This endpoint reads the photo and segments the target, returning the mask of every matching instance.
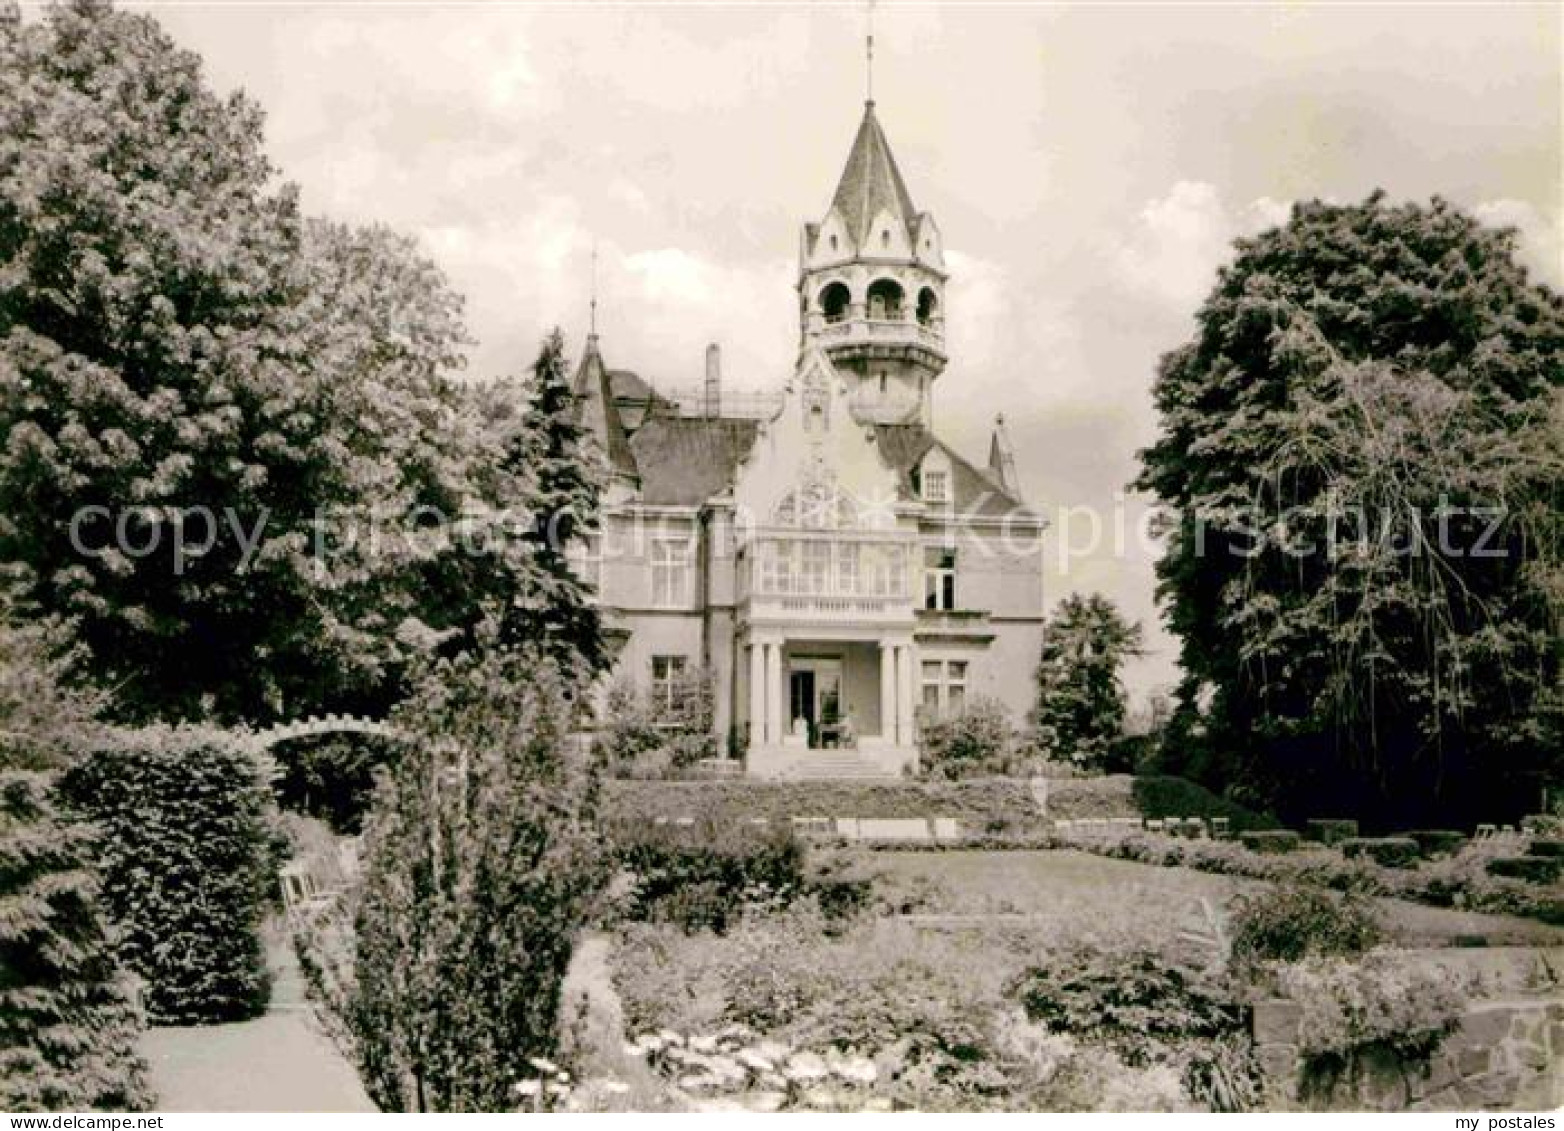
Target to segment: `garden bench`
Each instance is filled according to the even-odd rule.
[[[829,817],[792,817],[791,822],[794,832],[798,835],[804,837],[830,837],[836,833],[835,822]]]
[[[904,842],[924,842],[934,839],[928,818],[865,818],[857,821],[859,839]]]

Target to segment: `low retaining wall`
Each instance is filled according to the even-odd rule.
[[[1426,1062],[1408,1063],[1390,1053],[1375,1051],[1360,1058],[1349,1070],[1326,1079],[1312,1077],[1299,1053],[1300,1005],[1279,999],[1255,1004],[1253,1032],[1267,1087],[1286,1102],[1314,1110],[1431,1111],[1511,1110],[1516,1111],[1552,1111],[1564,1105],[1564,1001],[1515,1000],[1473,1003],[1457,1029]]]

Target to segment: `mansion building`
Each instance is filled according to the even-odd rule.
[[[589,339],[573,384],[580,414],[608,466],[600,532],[576,557],[596,590],[606,626],[623,640],[613,672],[665,701],[687,689],[686,675],[704,671],[714,685],[714,725],[723,749],[757,777],[893,776],[916,768],[919,725],[981,696],[998,699],[1017,721],[1030,709],[1043,628],[1043,519],[1023,504],[1002,417],[997,418],[986,466],[972,464],[937,437],[931,412],[932,386],[945,368],[946,271],[940,232],[931,214],[916,210],[870,100],[826,217],[803,227],[799,255],[800,348],[791,380],[774,396],[724,394],[717,346],[707,348],[705,384],[691,395],[662,394],[631,371],[607,368],[595,331]]]

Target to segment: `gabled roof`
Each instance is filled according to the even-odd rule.
[[[855,244],[863,248],[872,225],[881,211],[886,210],[910,232],[917,213],[890,149],[889,144],[875,114],[873,101],[869,101],[833,199],[832,207],[840,213]]]
[[[632,479],[638,478],[637,466],[616,406],[610,375],[599,352],[596,334],[587,338],[587,345],[573,382],[573,389],[580,420],[596,439],[613,473]]]
[[[875,437],[883,455],[900,476],[902,491],[913,497],[918,497],[911,476],[929,450],[937,447],[949,460],[952,470],[952,505],[957,513],[993,517],[1000,517],[1028,509],[1022,501],[966,460],[922,425],[918,424],[875,425]]]
[[[641,478],[640,500],[648,504],[697,506],[730,488],[738,464],[754,443],[759,423],[752,419],[684,417],[652,413],[629,440]]]

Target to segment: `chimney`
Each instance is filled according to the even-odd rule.
[[[710,419],[714,419],[720,416],[721,398],[721,353],[719,344],[715,343],[707,345],[705,363],[705,379],[703,405],[704,416]]]

